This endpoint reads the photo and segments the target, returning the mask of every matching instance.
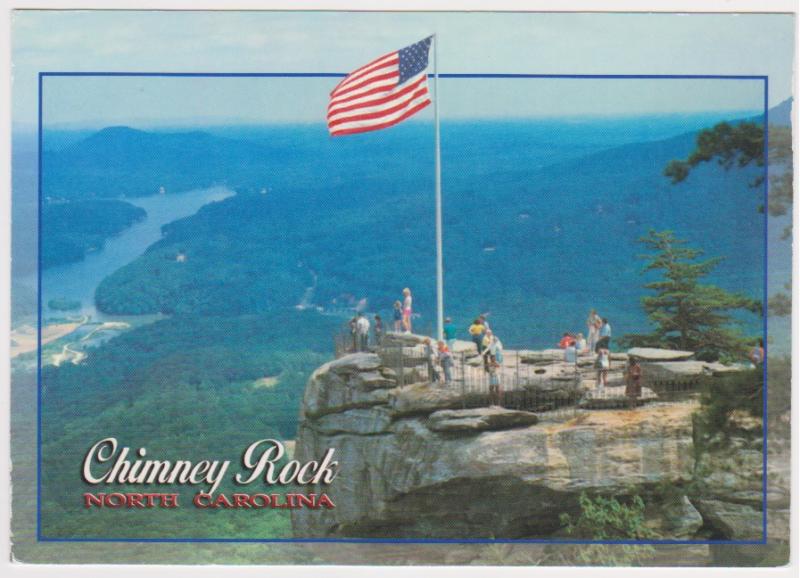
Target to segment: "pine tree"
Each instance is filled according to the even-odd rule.
[[[665,167],[664,174],[675,184],[683,182],[698,165],[716,160],[718,164],[727,170],[735,166],[742,168],[749,166],[764,167],[764,128],[762,123],[744,122],[733,124],[723,122],[698,133],[695,150],[684,160],[673,160]],[[790,127],[769,125],[768,150],[769,183],[768,206],[758,209],[762,212],[766,209],[771,217],[779,217],[790,213],[793,202],[793,162],[792,135]],[[789,283],[786,293],[777,293],[769,299],[768,304],[770,315],[786,317],[791,314],[791,286]],[[749,185],[760,191],[764,181],[764,175],[760,172]],[[792,226],[790,222],[784,229],[781,239],[788,240],[792,238]]]
[[[721,258],[701,259],[703,251],[686,246],[686,241],[676,238],[672,231],[651,231],[639,241],[654,252],[641,256],[648,261],[642,273],[657,271],[662,272],[662,278],[645,284],[645,288],[656,293],[642,298],[642,305],[655,329],[652,333],[626,335],[623,342],[631,346],[651,346],[700,352],[702,357],[715,360],[721,356],[738,358],[745,354],[753,340],[742,335],[732,315],[734,311],[745,310],[758,314],[761,310],[761,303],[744,295],[732,293],[719,287],[701,282],[720,262]]]

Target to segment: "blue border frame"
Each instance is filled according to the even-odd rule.
[[[764,84],[764,274],[763,324],[765,354],[763,366],[764,391],[763,396],[762,535],[762,540],[561,540],[535,539],[398,539],[366,538],[211,538],[51,538],[43,536],[41,529],[42,401],[41,372],[42,329],[41,251],[38,251],[37,332],[37,499],[36,536],[38,542],[139,543],[378,543],[452,544],[469,543],[528,543],[578,545],[601,544],[640,545],[696,545],[713,544],[736,545],[762,545],[767,543],[767,432],[768,388],[767,384],[768,288],[768,186],[769,182],[768,161],[769,80],[767,75],[688,75],[564,74],[440,73],[439,78],[526,79],[656,79],[713,80],[761,80]],[[43,78],[48,77],[177,77],[202,78],[209,77],[234,78],[343,78],[347,73],[304,72],[266,73],[147,72],[49,71],[38,74],[38,170],[37,179],[38,201],[38,246],[41,247],[42,233],[41,221],[42,205],[42,150]]]

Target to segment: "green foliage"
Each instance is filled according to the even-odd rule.
[[[645,503],[639,496],[633,496],[629,505],[622,504],[615,498],[609,498],[598,496],[592,499],[583,491],[579,499],[581,514],[575,521],[567,512],[561,515],[560,520],[567,533],[572,537],[599,540],[647,539],[653,536],[651,531],[644,525]]]
[[[719,165],[727,170],[734,166],[743,167],[750,165],[764,167],[764,132],[763,123],[745,122],[733,125],[724,122],[698,133],[696,148],[686,160],[672,160],[665,168],[664,175],[670,178],[673,183],[680,183],[688,177],[693,167],[716,158]],[[790,211],[793,201],[793,159],[791,126],[769,126],[767,160],[770,173],[769,181],[768,210],[771,217],[785,216]],[[779,293],[769,299],[771,303],[775,299],[775,305],[770,307],[770,314],[776,316],[787,316],[791,314],[791,300],[787,294]],[[792,238],[792,225],[788,224],[785,229],[782,236],[784,240]],[[763,183],[763,174],[751,183],[752,188],[760,187]]]
[[[663,173],[672,179],[673,183],[681,182],[687,178],[692,168],[702,163],[717,159],[719,165],[727,169],[735,166],[744,167],[753,162],[757,166],[763,166],[764,160],[764,131],[763,124],[752,122],[743,122],[736,124],[722,122],[709,129],[701,131],[697,137],[696,148],[686,160],[674,160],[669,163]]]
[[[734,324],[733,312],[748,311],[757,315],[761,308],[759,302],[744,295],[731,293],[717,286],[704,284],[699,282],[710,273],[721,260],[716,258],[699,261],[704,252],[686,246],[686,242],[676,238],[671,231],[652,231],[639,241],[654,252],[642,257],[648,261],[642,273],[654,271],[660,272],[662,277],[643,286],[656,294],[642,297],[642,306],[655,327],[655,331],[649,334],[633,334],[624,336],[623,343],[632,346],[651,346],[700,352],[707,358],[715,359],[725,355],[737,358],[746,355],[748,346],[754,340],[743,337]]]
[[[146,212],[141,208],[122,201],[112,200],[90,200],[82,201],[43,204],[42,213],[42,267],[46,269],[53,266],[82,260],[88,251],[101,249],[106,239],[117,234],[134,223],[145,218]]]
[[[288,515],[278,510],[239,511],[235,510],[196,511],[190,502],[193,491],[182,492],[180,510],[150,510],[131,514],[136,523],[121,528],[113,511],[81,508],[81,493],[93,490],[81,481],[78,468],[89,445],[105,437],[116,436],[122,445],[147,448],[148,455],[165,459],[229,459],[237,463],[242,451],[252,442],[262,438],[295,439],[298,409],[309,373],[330,358],[330,338],[338,321],[308,312],[288,312],[236,317],[174,317],[133,329],[88,352],[88,359],[80,365],[47,366],[43,370],[42,438],[46,467],[42,469],[43,526],[47,535],[139,537],[143,536],[226,537],[263,535],[277,538],[290,533]],[[219,491],[262,491],[267,488],[255,484],[248,489],[226,484]],[[278,383],[266,388],[258,382],[265,377],[275,377]],[[94,491],[137,491],[113,486]],[[310,315],[316,316],[313,324],[305,319]]]
[[[622,503],[615,498],[599,496],[591,498],[583,491],[579,499],[581,514],[575,520],[567,513],[561,514],[560,521],[567,534],[573,538],[602,541],[621,540],[645,540],[655,538],[654,532],[645,526],[645,503],[638,495],[632,497],[628,503]],[[655,552],[651,546],[594,544],[577,548],[574,553],[575,561],[582,564],[613,565],[630,565],[640,563],[652,557]]]

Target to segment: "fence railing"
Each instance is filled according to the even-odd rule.
[[[483,358],[474,351],[458,351],[451,354],[452,361],[448,370],[425,353],[424,349],[400,342],[392,332],[376,336],[372,331],[366,342],[346,328],[334,338],[336,357],[359,351],[377,352],[386,366],[394,371],[398,387],[423,382],[432,383],[434,387],[447,388],[459,396],[461,408],[475,408],[495,405],[510,409],[535,412],[545,419],[567,419],[584,413],[591,409],[629,407],[646,403],[694,403],[698,392],[705,382],[701,375],[670,379],[648,379],[645,368],[641,382],[642,388],[648,388],[658,394],[632,398],[624,395],[625,381],[622,369],[624,362],[612,363],[607,386],[598,389],[596,381],[598,377],[589,357],[583,356],[575,363],[568,363],[554,359],[527,360],[517,351],[507,351],[503,362],[493,373],[488,370]]]

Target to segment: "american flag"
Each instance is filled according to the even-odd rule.
[[[427,82],[427,70],[431,37],[423,40],[394,52],[382,56],[349,74],[332,91],[327,113],[327,121],[330,134],[336,136],[371,131],[390,127],[410,117],[430,104]]]

